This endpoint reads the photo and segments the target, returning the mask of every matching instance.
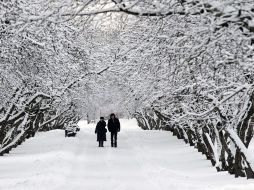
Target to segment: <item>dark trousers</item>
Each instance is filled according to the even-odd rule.
[[[111,147],[117,147],[117,132],[111,132]]]
[[[99,141],[99,147],[103,147],[103,141]]]

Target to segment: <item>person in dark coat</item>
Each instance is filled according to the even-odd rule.
[[[97,123],[96,127],[95,132],[97,135],[97,140],[99,143],[99,147],[103,147],[103,142],[106,141],[106,135],[107,129],[105,128],[106,126],[106,122],[104,121],[104,117],[100,117],[100,121]]]
[[[120,132],[120,123],[118,117],[117,119],[115,115],[113,112],[110,116],[110,119],[108,121],[108,129],[111,134],[111,147],[117,147],[117,133]]]

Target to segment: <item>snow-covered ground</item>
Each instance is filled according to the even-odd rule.
[[[96,137],[94,133],[94,124],[88,125],[84,122],[80,122],[81,130],[76,138],[64,138],[64,131],[58,130],[42,133],[38,133],[35,138],[28,139],[25,143],[13,150],[10,154],[0,157],[0,190],[66,190],[140,190],[144,189],[149,190],[254,190],[254,180],[247,180],[243,178],[236,179],[225,172],[218,173],[205,158],[192,147],[190,147],[172,136],[171,132],[159,131],[143,131],[138,128],[134,120],[121,120],[122,126],[122,130],[119,135],[118,148],[111,148],[108,140],[103,148],[97,147]]]

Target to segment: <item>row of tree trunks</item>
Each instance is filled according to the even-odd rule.
[[[0,119],[0,156],[10,152],[10,150],[18,146],[28,138],[35,136],[36,132],[40,131],[48,131],[54,129],[63,129],[68,123],[77,122],[79,118],[73,111],[74,107],[73,103],[65,107],[61,112],[57,112],[55,108],[52,105],[51,96],[43,93],[23,93],[21,89],[17,89],[9,102],[4,109],[6,111]]]
[[[177,124],[172,124],[171,117],[161,113],[157,110],[153,110],[154,114],[158,117],[152,117],[151,110],[147,109],[142,110],[143,113],[136,112],[135,115],[139,126],[143,129],[161,129],[171,131],[178,139],[182,139],[191,146],[194,146],[200,152],[205,155],[208,160],[210,160],[212,165],[219,171],[227,171],[231,174],[235,175],[235,177],[241,177],[254,178],[254,174],[253,169],[247,158],[245,154],[238,145],[236,141],[232,138],[225,128],[222,127],[223,123],[219,123],[215,126],[211,124],[212,122],[204,120],[196,121],[196,125],[186,125],[182,126]],[[251,121],[252,116],[254,113],[254,106],[252,105],[247,114],[247,116],[237,128],[237,134],[245,146],[248,147],[253,136],[253,125]],[[156,124],[160,122],[160,126],[151,126]],[[146,110],[149,110],[149,113],[146,113]],[[148,120],[149,125],[150,126],[146,125]],[[149,121],[154,118],[154,121]]]

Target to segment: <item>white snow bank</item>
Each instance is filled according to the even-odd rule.
[[[95,124],[88,124],[80,122],[81,130],[75,138],[64,138],[64,131],[56,130],[37,134],[35,138],[28,139],[25,143],[15,149],[9,154],[0,158],[0,190],[109,190],[139,190],[143,189],[150,190],[240,190],[254,190],[254,180],[247,180],[243,178],[236,179],[231,175],[226,172],[217,172],[205,158],[192,147],[190,147],[172,136],[171,132],[161,131],[143,131],[138,128],[135,120],[120,120],[122,125],[122,129],[118,137],[118,148],[110,148],[109,134],[107,134],[108,141],[105,144],[104,148],[97,147],[96,136],[94,133]]]

